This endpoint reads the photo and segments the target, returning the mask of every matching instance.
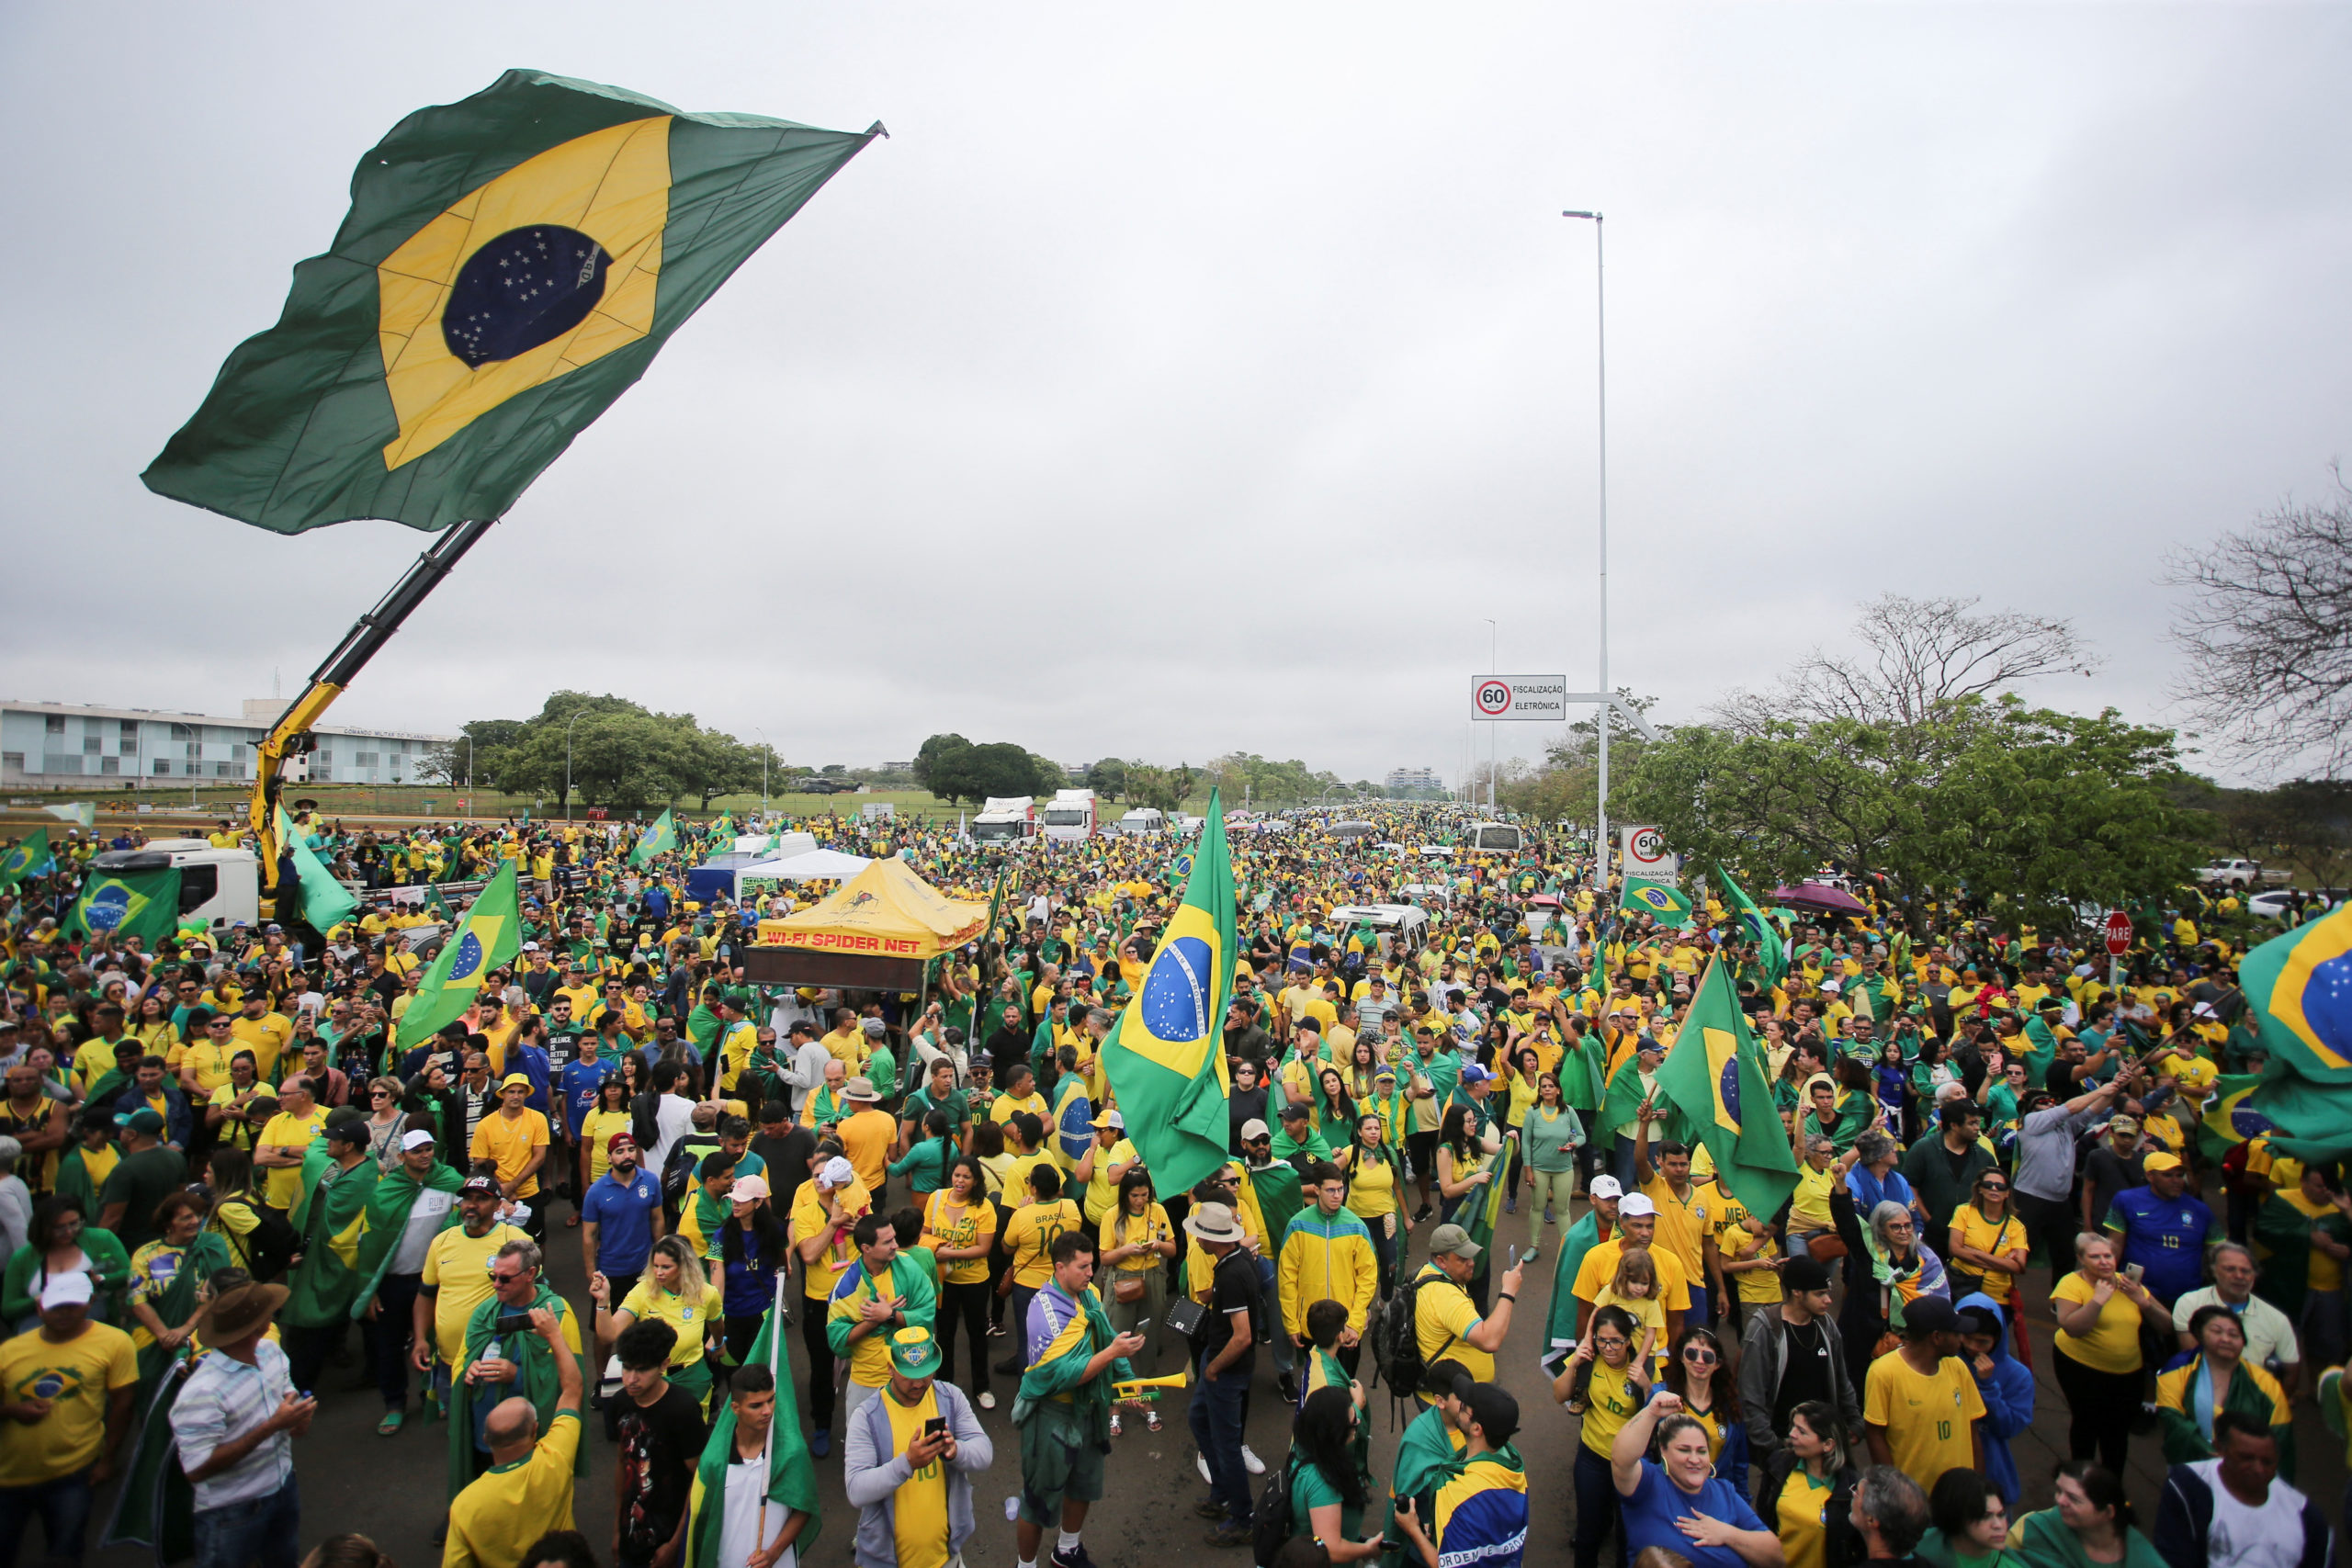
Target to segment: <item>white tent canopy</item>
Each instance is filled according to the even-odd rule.
[[[819,846],[813,834],[802,830],[772,835],[777,839],[775,859],[789,858],[814,851]],[[770,834],[755,833],[735,837],[733,848],[736,852],[758,854],[765,850],[771,838]]]
[[[807,852],[741,867],[737,874],[739,882],[752,880],[797,881],[823,878],[847,879],[865,869],[872,862],[867,858],[826,849],[817,849]]]

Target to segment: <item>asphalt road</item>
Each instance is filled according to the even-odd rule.
[[[344,1529],[365,1532],[408,1568],[435,1560],[429,1540],[446,1513],[447,1427],[415,1420],[391,1439],[373,1433],[381,1407],[371,1388],[359,1392],[356,1335],[350,1365],[331,1367],[322,1381],[322,1409],[295,1457],[303,1502],[302,1545]],[[1096,1505],[1084,1534],[1090,1552],[1105,1568],[1150,1562],[1159,1551],[1195,1552],[1247,1568],[1247,1552],[1208,1553],[1193,1505],[1203,1495],[1181,1393],[1161,1404],[1164,1430],[1150,1434],[1132,1413],[1110,1459],[1110,1495]],[[1527,1562],[1555,1568],[1572,1562],[1573,1504],[1568,1477],[1577,1424],[1551,1402],[1548,1382],[1535,1363],[1549,1310],[1556,1227],[1549,1227],[1544,1258],[1530,1270],[1499,1368],[1501,1381],[1520,1398],[1525,1427],[1518,1443],[1527,1467],[1532,1507]],[[2037,1269],[2026,1290],[2041,1404],[2033,1430],[2013,1440],[2028,1509],[2050,1505],[2052,1472],[2066,1457],[2067,1411],[2050,1371],[2047,1273]],[[967,1554],[976,1562],[1012,1563],[1012,1530],[1003,1518],[1003,1500],[1017,1490],[1017,1443],[1000,1379],[1000,1408],[980,1415],[996,1443],[996,1464],[975,1483],[978,1531]],[[2334,1519],[2345,1482],[2344,1450],[2305,1399],[2297,1409],[2302,1489]],[[855,1517],[842,1496],[838,1415],[833,1456],[816,1461],[824,1510],[821,1538],[807,1562],[840,1568],[847,1562]],[[613,1516],[611,1449],[592,1416],[590,1472],[576,1495],[577,1522],[608,1562]],[[1248,1430],[1250,1447],[1271,1462],[1286,1450],[1288,1421],[1263,1357]],[[2128,1484],[2145,1528],[2152,1529],[2164,1466],[2154,1434],[2134,1440]],[[556,1287],[578,1305],[586,1305],[575,1230],[564,1228],[560,1204],[550,1250]],[[1396,1445],[1384,1390],[1374,1390],[1373,1450],[1374,1475],[1385,1480]],[[107,1568],[131,1568],[143,1555],[133,1549],[94,1553]],[[1526,1215],[1506,1216],[1503,1242],[1526,1244]],[[797,1386],[806,1388],[807,1373],[797,1332],[789,1336]],[[111,1506],[111,1488],[100,1498],[99,1519]]]

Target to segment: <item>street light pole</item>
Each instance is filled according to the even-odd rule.
[[[1494,815],[1496,807],[1496,781],[1498,733],[1495,721],[1489,720],[1490,749],[1488,791],[1489,816]],[[1490,677],[1498,675],[1498,622],[1493,618],[1485,618],[1490,628]]]
[[[576,710],[567,725],[566,748],[565,799],[566,823],[571,822],[572,760],[572,730],[578,720],[589,710],[584,707]]]
[[[1598,708],[1598,797],[1596,825],[1596,886],[1605,905],[1608,886],[1607,800],[1609,790],[1609,743],[1611,715],[1608,701],[1613,693],[1609,673],[1606,450],[1605,277],[1602,213],[1596,211],[1564,211],[1563,217],[1593,222],[1596,245],[1596,338],[1598,386],[1599,689],[1604,701]]]
[[[763,753],[763,818],[769,808],[769,760],[772,750],[763,730],[755,726],[754,730],[762,740]]]

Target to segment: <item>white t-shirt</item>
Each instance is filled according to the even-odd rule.
[[[766,1489],[765,1468],[760,1457],[746,1461],[740,1460],[729,1466],[718,1560],[719,1568],[741,1568],[762,1545],[759,1528],[760,1503]],[[766,1539],[772,1540],[784,1523],[786,1512],[781,1506],[771,1506],[768,1511]],[[787,1548],[779,1558],[775,1568],[797,1568],[797,1549]]]
[[[655,1173],[665,1170],[669,1155],[682,1137],[691,1129],[694,1102],[675,1094],[664,1094],[656,1100],[655,1111],[657,1141],[650,1167]]]
[[[2217,1458],[2187,1466],[2209,1485],[2215,1506],[2206,1545],[2209,1568],[2297,1568],[2303,1555],[2302,1495],[2292,1486],[2274,1479],[2266,1502],[2258,1507],[2246,1506],[2231,1494],[2217,1474],[2222,1461]]]
[[[388,1274],[420,1274],[432,1242],[443,1225],[443,1219],[455,1203],[455,1195],[428,1188],[419,1193],[388,1266]]]

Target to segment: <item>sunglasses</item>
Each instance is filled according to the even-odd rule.
[[[2000,1182],[1985,1182],[1979,1184],[1979,1190],[1985,1192],[2005,1192],[2009,1190],[2008,1184]]]
[[[1717,1363],[1719,1359],[1717,1353],[1701,1347],[1690,1347],[1683,1351],[1683,1359],[1697,1365],[1713,1365]]]

